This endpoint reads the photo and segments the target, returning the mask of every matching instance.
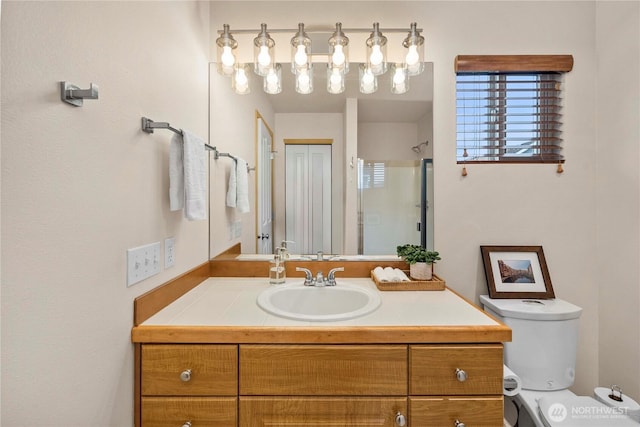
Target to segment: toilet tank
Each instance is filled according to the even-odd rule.
[[[497,318],[512,329],[512,341],[504,344],[504,363],[522,379],[522,388],[532,390],[561,390],[572,386],[574,382],[579,318],[582,309],[566,301],[558,299],[541,300],[535,299],[493,299],[483,295],[480,299],[486,311]]]

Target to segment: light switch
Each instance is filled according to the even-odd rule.
[[[127,250],[127,286],[130,286],[156,274],[160,273],[160,242],[150,244],[130,249]]]

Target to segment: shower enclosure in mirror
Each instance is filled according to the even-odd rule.
[[[432,198],[431,183],[433,171],[433,164],[431,159],[396,161],[379,161],[358,159],[358,253],[364,255],[395,254],[397,245],[406,244],[421,244],[433,249],[432,214],[428,203]]]

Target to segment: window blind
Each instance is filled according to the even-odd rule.
[[[461,73],[457,74],[457,162],[558,162],[564,159],[561,153],[562,147],[562,114],[561,97],[562,73],[500,73],[482,74]]]

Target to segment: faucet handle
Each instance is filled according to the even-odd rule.
[[[335,279],[335,273],[344,271],[344,267],[336,267],[338,268],[334,268],[329,271],[327,279],[329,285],[333,285],[332,286],[336,284]]]
[[[296,271],[301,271],[305,273],[305,278],[304,285],[308,286],[312,284],[313,282],[313,277],[311,272],[309,269],[301,267],[296,267]]]

